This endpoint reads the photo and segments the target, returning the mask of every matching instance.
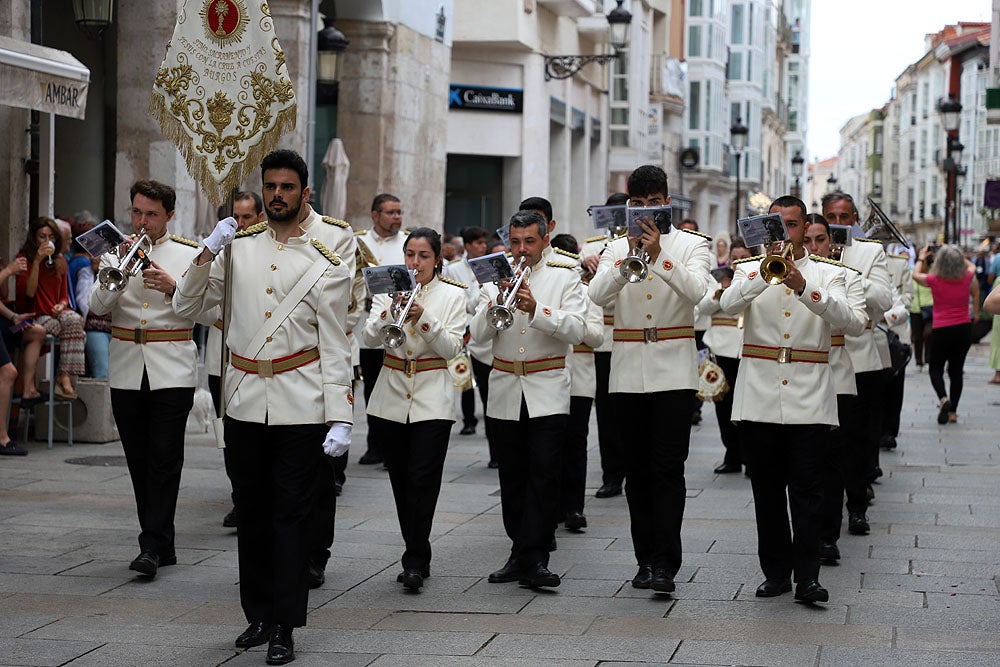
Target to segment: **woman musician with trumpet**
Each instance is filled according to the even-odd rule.
[[[409,234],[404,244],[405,265],[415,272],[416,290],[409,294],[375,295],[371,312],[362,332],[364,346],[386,346],[383,370],[376,381],[367,409],[373,440],[382,443],[405,547],[401,561],[403,570],[396,579],[408,589],[419,590],[429,573],[431,550],[429,539],[454,415],[455,388],[448,370],[448,361],[461,351],[466,324],[466,286],[439,275],[441,266],[441,238],[437,231],[419,227]]]

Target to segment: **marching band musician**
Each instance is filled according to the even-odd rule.
[[[872,500],[871,484],[877,477],[880,426],[888,360],[879,349],[873,324],[879,322],[892,305],[892,293],[885,252],[880,243],[856,237],[853,243],[845,249],[839,261],[861,272],[869,320],[865,330],[860,336],[846,336],[846,348],[854,368],[857,391],[856,408],[851,420],[861,425],[858,434],[863,443],[863,459],[859,461],[848,461],[845,471],[845,486],[863,488]],[[822,213],[828,223],[852,226],[858,223],[857,209],[850,195],[840,192],[835,192],[822,197]],[[871,529],[865,511],[848,511],[848,532],[857,535],[867,535]]]
[[[694,308],[707,291],[712,261],[708,240],[697,234],[675,230],[663,236],[648,217],[640,222],[642,237],[617,239],[610,242],[600,258],[598,270],[589,287],[590,298],[600,306],[615,305],[610,388],[626,464],[626,494],[638,571],[631,584],[636,588],[667,592],[675,591],[674,579],[682,561],[681,528],[686,491],[683,467],[688,455],[694,394],[698,385],[697,360],[693,328]],[[629,206],[656,206],[670,204],[666,174],[659,167],[648,165],[637,168],[628,178]],[[649,257],[647,279],[631,285],[619,268],[639,242]]]
[[[586,481],[587,455],[590,415],[596,388],[596,375],[594,359],[595,349],[602,345],[604,338],[603,309],[588,299],[588,308],[585,320],[586,328],[582,343],[573,346],[572,353],[567,358],[571,376],[570,409],[565,442],[560,489],[562,519],[567,530],[578,532],[588,525],[583,511]],[[551,244],[560,261],[572,261],[579,265],[578,244],[575,238],[568,234],[559,234],[552,238]]]
[[[892,307],[885,312],[883,320],[886,326],[899,337],[901,341],[908,342],[911,338],[911,329],[909,317],[909,309],[914,297],[914,290],[908,252],[904,251],[900,253],[887,253],[887,262],[893,293]],[[896,439],[899,434],[901,413],[904,395],[905,371],[902,370],[888,380],[882,418],[882,429],[879,445],[888,450],[894,450],[897,445]]]
[[[621,494],[625,471],[622,447],[609,396],[609,386],[614,319],[614,303],[604,307],[604,336],[602,344],[594,352],[594,361],[596,376],[594,403],[598,434],[598,441],[602,472],[602,484],[594,495],[598,498],[610,498]],[[609,228],[604,234],[586,239],[580,254],[583,270],[588,276],[588,284],[596,273],[601,255],[609,242],[615,239],[614,231]],[[627,205],[628,195],[624,193],[613,193],[607,199],[605,205]]]
[[[822,499],[822,468],[829,430],[838,425],[833,377],[828,362],[832,327],[849,327],[855,315],[848,304],[843,270],[809,258],[803,247],[806,207],[798,198],[783,195],[772,203],[769,212],[782,215],[793,252],[783,284],[771,285],[763,276],[761,257],[741,261],[736,267],[732,285],[722,294],[721,309],[731,315],[744,314],[744,340],[739,376],[735,387],[732,419],[739,422],[744,454],[750,467],[758,537],[758,556],[766,580],[755,590],[758,597],[772,597],[790,591],[793,572],[796,583],[795,599],[811,603],[828,601],[828,591],[819,584],[818,521]],[[787,516],[791,507],[791,530]]]
[[[293,627],[305,625],[308,594],[307,575],[312,511],[325,477],[324,451],[332,457],[345,451],[350,443],[353,400],[346,323],[353,276],[346,264],[321,241],[306,234],[300,225],[308,214],[308,174],[304,163],[283,153],[271,153],[262,162],[263,196],[268,222],[241,234],[235,241],[235,220],[221,220],[179,284],[174,306],[179,314],[203,313],[221,303],[228,279],[231,302],[226,342],[231,356],[225,382],[227,413],[225,419],[226,467],[235,491],[238,510],[238,545],[241,604],[250,626],[235,640],[238,649],[268,643],[267,663],[281,665],[294,659]],[[226,277],[224,261],[213,261],[224,251],[232,254],[232,274]]]
[[[168,234],[168,224],[174,214],[176,195],[172,187],[149,179],[134,182],[130,190],[132,227],[135,234],[145,234],[153,243],[147,254],[152,264],[120,289],[108,288],[102,281],[96,281],[90,295],[90,310],[98,315],[111,314],[112,326],[110,381],[113,412],[131,476],[141,533],[139,537],[140,554],[131,562],[129,569],[154,578],[159,567],[176,564],[174,519],[183,463],[184,432],[196,385],[196,346],[192,339],[193,319],[209,325],[215,318],[175,315],[172,305],[177,279],[198,253],[197,243]],[[102,268],[118,266],[118,262],[108,254],[101,261]]]
[[[369,230],[355,232],[359,242],[366,246],[378,265],[404,264],[403,246],[407,235],[400,231],[403,219],[403,210],[399,197],[386,193],[379,193],[373,200],[371,207],[372,226]],[[376,384],[383,362],[384,350],[381,346],[369,347],[362,344],[359,351],[359,360],[364,384],[363,389],[366,405]],[[367,465],[383,463],[381,443],[374,439],[370,423],[367,438],[367,451],[359,458],[359,463]],[[371,309],[369,305],[365,310],[362,322],[367,318]],[[360,331],[356,331],[356,338],[362,343]]]
[[[839,427],[831,432],[829,446],[826,451],[823,473],[823,501],[819,525],[819,556],[821,564],[836,564],[840,557],[838,542],[841,532],[845,490],[845,468],[848,463],[863,460],[863,440],[852,417],[856,409],[857,392],[853,367],[845,346],[845,334],[857,335],[863,332],[867,318],[864,305],[864,290],[859,272],[831,259],[834,249],[829,224],[820,214],[808,214],[803,246],[812,256],[829,260],[832,265],[842,267],[848,302],[857,316],[849,329],[832,327],[829,361],[835,386]],[[846,489],[848,512],[864,512],[868,504],[864,487],[855,485]]]
[[[466,285],[438,275],[441,267],[441,237],[437,231],[420,227],[409,234],[404,244],[406,266],[415,272],[418,293],[405,317],[402,327],[406,339],[400,347],[387,349],[382,369],[367,408],[368,417],[385,458],[405,547],[401,561],[403,570],[396,579],[407,589],[419,590],[429,573],[431,550],[429,538],[454,416],[455,390],[447,362],[460,352],[466,324]],[[372,311],[363,329],[363,342],[370,346],[382,345],[384,327],[395,322],[394,307],[402,308],[408,296],[380,294],[374,297]]]
[[[495,286],[483,286],[480,305],[471,323],[472,338],[492,342],[494,356],[486,418],[492,421],[497,450],[504,527],[512,543],[511,556],[503,567],[488,576],[491,583],[519,582],[527,586],[558,586],[561,578],[548,570],[548,550],[557,520],[558,486],[565,429],[570,407],[570,377],[564,361],[571,347],[584,339],[586,296],[573,264],[553,260],[543,261],[543,253],[550,243],[545,218],[535,211],[519,211],[510,219],[510,247],[517,263],[531,269],[530,278],[518,286],[512,325],[505,329],[496,329],[488,316],[491,308],[503,300]]]

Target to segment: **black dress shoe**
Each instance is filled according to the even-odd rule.
[[[419,571],[413,568],[404,570],[397,578],[397,581],[403,584],[404,588],[411,590],[419,590],[423,584],[423,577]]]
[[[292,628],[286,626],[276,625],[272,631],[268,645],[266,660],[267,665],[277,665],[289,663],[295,659],[294,648],[294,643],[292,635]]]
[[[558,587],[561,582],[560,577],[550,571],[543,564],[537,564],[526,571],[522,572],[518,580],[520,585],[534,588],[543,587]]]
[[[755,594],[756,597],[775,597],[792,590],[790,579],[782,579],[778,580],[772,579],[767,579],[757,587]]]
[[[831,565],[836,565],[838,560],[840,559],[840,554],[838,546],[834,543],[821,543],[819,550],[819,559],[822,564]]]
[[[235,643],[236,648],[245,649],[262,645],[269,641],[272,629],[271,625],[262,621],[251,622],[245,631],[236,638]]]
[[[226,514],[221,524],[225,528],[236,528],[238,525],[238,519],[237,510],[234,506],[230,512]]]
[[[171,566],[177,564],[177,559],[176,554],[172,549],[171,551],[159,554],[159,567]]]
[[[497,469],[499,468],[499,464],[498,462],[494,460],[490,460],[486,466],[490,469]]]
[[[867,535],[870,531],[870,526],[866,515],[862,513],[853,512],[849,514],[848,530],[850,534],[857,535]]]
[[[897,445],[896,438],[891,435],[884,435],[880,440],[880,447],[887,450],[891,451],[896,449]]]
[[[307,575],[307,584],[310,589],[317,589],[325,583],[325,569],[317,564],[310,562],[308,566]]]
[[[622,483],[605,483],[599,488],[595,494],[595,497],[600,498],[608,498],[621,495],[622,491]]]
[[[503,567],[489,575],[488,580],[491,583],[508,583],[516,581],[520,578],[521,570],[520,566],[516,562],[512,556]]]
[[[571,511],[566,514],[565,521],[565,528],[570,531],[578,532],[587,527],[587,520],[583,513],[578,511]]]
[[[408,569],[417,572],[423,579],[430,578],[430,573],[429,566],[424,566],[426,567],[420,569],[416,568],[410,568]],[[404,578],[404,574],[409,570],[405,570],[396,576],[396,581],[403,584]]]
[[[652,584],[652,568],[648,565],[642,564],[639,565],[637,573],[631,582],[632,587],[638,589],[650,589]]]
[[[829,594],[827,590],[820,585],[818,581],[814,580],[805,581],[797,583],[794,598],[796,600],[810,603],[825,602],[829,601]]]
[[[654,591],[668,593],[675,591],[675,583],[672,577],[665,568],[658,568],[653,569],[651,583],[651,587]]]
[[[476,432],[476,424],[466,424],[460,431],[460,435],[474,435]]]
[[[364,465],[371,465],[383,463],[383,456],[369,450],[359,459],[359,464]]]
[[[692,425],[697,425],[701,423],[702,419],[701,410],[693,412],[690,419]]]
[[[719,474],[738,473],[742,471],[742,466],[737,464],[733,464],[723,463],[714,469],[714,474]]]
[[[129,569],[138,572],[143,575],[150,577],[155,577],[159,564],[159,557],[155,553],[144,551],[130,563]]]

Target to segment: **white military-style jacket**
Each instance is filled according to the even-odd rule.
[[[615,306],[609,393],[645,393],[698,388],[698,360],[694,336],[694,308],[707,292],[712,261],[708,240],[699,234],[674,230],[660,237],[661,250],[658,257],[650,259],[647,281],[630,285],[620,272],[620,265],[629,252],[628,238],[611,241],[601,257],[598,272],[589,285],[589,297],[600,306]]]
[[[746,421],[780,424],[816,424],[839,425],[835,386],[828,358],[833,327],[850,327],[855,316],[848,303],[843,270],[806,256],[794,262],[807,283],[801,296],[783,285],[769,285],[760,275],[760,258],[741,260],[734,265],[735,274],[732,284],[721,296],[722,310],[731,315],[744,314],[744,348],[734,394],[732,417],[734,422]]]
[[[366,245],[379,266],[405,264],[405,260],[403,247],[408,236],[408,232],[402,230],[390,238],[382,238],[374,229],[374,227],[366,230],[354,232],[354,236]],[[362,332],[368,313],[362,308],[361,316],[356,326],[352,328],[355,336],[362,349],[382,349],[381,344],[373,347],[364,344],[362,340],[363,336]]]
[[[865,331],[864,327],[868,321],[867,312],[865,306],[865,297],[862,279],[859,272],[845,265],[838,263],[843,269],[848,302],[855,315],[854,320],[850,326],[845,328],[833,327],[831,333],[830,363],[834,376],[835,387],[837,395],[857,395],[855,372],[850,356],[846,348],[846,335],[859,335]]]
[[[888,367],[889,363],[882,355],[888,356],[888,348],[880,351],[873,326],[882,321],[885,312],[892,306],[892,292],[886,255],[880,242],[856,238],[850,246],[845,247],[841,259],[842,263],[857,270],[861,274],[865,298],[868,321],[866,330],[859,336],[847,335],[846,346],[856,373],[878,371]]]
[[[488,417],[516,421],[520,419],[520,409],[523,396],[530,418],[569,413],[571,384],[569,371],[565,366],[565,357],[571,353],[571,346],[582,342],[585,333],[586,293],[573,264],[543,258],[533,268],[527,282],[537,303],[534,317],[516,309],[513,325],[500,333],[486,321],[486,311],[497,302],[498,291],[495,285],[482,285],[480,303],[471,324],[471,336],[480,340],[491,340],[493,345],[493,366],[489,379],[490,388],[486,413]]]
[[[386,348],[386,357],[367,406],[367,414],[387,420],[402,423],[435,420],[455,421],[454,410],[455,387],[446,363],[461,351],[467,321],[465,285],[435,276],[427,285],[420,287],[416,301],[425,309],[418,320],[402,324],[407,341],[396,349]],[[393,299],[386,293],[374,296],[372,311],[363,328],[363,344],[368,347],[380,346],[382,342],[382,328],[395,322],[391,309]]]
[[[141,274],[130,278],[125,290],[114,292],[105,289],[96,280],[89,298],[90,310],[99,315],[112,313],[112,339],[110,345],[110,386],[115,389],[140,390],[144,371],[148,376],[150,390],[172,388],[193,387],[197,385],[197,350],[191,334],[195,321],[211,325],[211,315],[179,315],[174,312],[171,297],[153,289],[145,289]],[[200,250],[196,242],[167,234],[154,241],[148,257],[180,283],[182,274]],[[118,266],[117,258],[109,253],[102,258],[101,266]]]
[[[225,288],[225,253],[232,252],[232,321],[227,328],[227,344],[232,356],[227,372],[225,387],[232,398],[227,406],[227,415],[242,421],[278,425],[311,424],[352,421],[352,405],[350,349],[345,330],[352,277],[344,263],[321,242],[304,234],[279,244],[267,223],[243,231],[215,260],[199,266],[191,262],[175,293],[174,308],[178,314],[189,316],[211,310],[222,301]],[[259,353],[247,347],[305,273],[317,262],[323,262],[324,272],[266,341]],[[236,365],[249,363],[258,370],[244,374]],[[287,363],[287,359],[308,360],[300,365]],[[282,372],[282,363],[296,366]]]
[[[605,330],[602,343],[599,347],[595,348],[595,352],[606,352],[610,353],[612,349],[614,322],[614,302],[603,307],[603,319]],[[590,237],[586,239],[580,253],[581,260],[590,256],[600,256],[611,239],[607,233],[602,235]]]
[[[596,394],[596,369],[594,355],[595,350],[601,347],[605,339],[604,309],[588,299],[585,320],[585,334],[581,343],[573,345],[572,352],[567,358],[567,364],[570,369],[571,381],[571,396],[593,398]],[[574,253],[570,253],[556,248],[552,260],[575,264],[578,275],[581,264],[581,256]],[[586,291],[586,282],[582,288]]]
[[[914,295],[911,269],[908,256],[899,254],[887,254],[887,260],[890,279],[893,290],[893,300],[892,307],[884,313],[884,319],[890,330],[897,334],[903,342],[909,344],[911,333],[909,317],[909,310]]]
[[[741,356],[743,337],[743,315],[735,316],[729,315],[722,311],[720,302],[721,294],[721,286],[714,278],[710,278],[710,284],[708,290],[698,306],[699,312],[710,318],[710,325],[703,338],[703,343],[718,357],[737,359]]]
[[[479,304],[480,296],[480,286],[472,269],[466,259],[450,263],[442,272],[446,277],[466,285],[466,309],[469,324]],[[465,349],[471,357],[484,364],[492,365],[492,341],[480,341],[470,336]]]

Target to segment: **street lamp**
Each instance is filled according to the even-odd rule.
[[[792,167],[792,174],[795,178],[795,182],[793,188],[793,196],[801,198],[800,179],[803,173],[804,158],[801,156],[801,152],[797,151],[791,161]]]
[[[586,55],[565,55],[545,56],[545,80],[570,78],[577,73],[585,66],[592,63],[604,65],[619,57],[621,52],[628,46],[629,27],[632,19],[631,13],[622,6],[624,0],[617,0],[617,6],[606,15],[610,32],[610,42],[614,50],[614,54]]]
[[[827,180],[827,194],[832,193],[837,191],[837,185],[838,181],[836,177],[831,173]]]
[[[73,9],[75,22],[80,30],[92,39],[99,39],[103,33],[113,23],[114,5],[114,0],[73,0]]]
[[[317,102],[321,104],[331,104],[336,102],[343,60],[343,53],[349,44],[349,40],[338,29],[334,27],[331,19],[324,17],[324,28],[317,34]]]
[[[746,126],[742,124],[742,120],[739,116],[736,121],[730,128],[731,136],[731,147],[736,159],[736,197],[735,208],[736,218],[739,219],[741,212],[740,166],[742,154],[746,146],[749,130]]]
[[[939,101],[938,109],[941,114],[944,128],[947,133],[955,132],[958,130],[962,108],[961,103],[957,100],[953,94],[949,94],[948,100]]]
[[[946,173],[946,195],[944,229],[944,239],[946,243],[959,243],[955,205],[955,198],[957,186],[956,178],[962,151],[964,147],[959,140],[958,135],[962,106],[953,94],[949,94],[948,99],[939,101],[938,108],[946,134],[947,142],[947,156],[941,165]]]

